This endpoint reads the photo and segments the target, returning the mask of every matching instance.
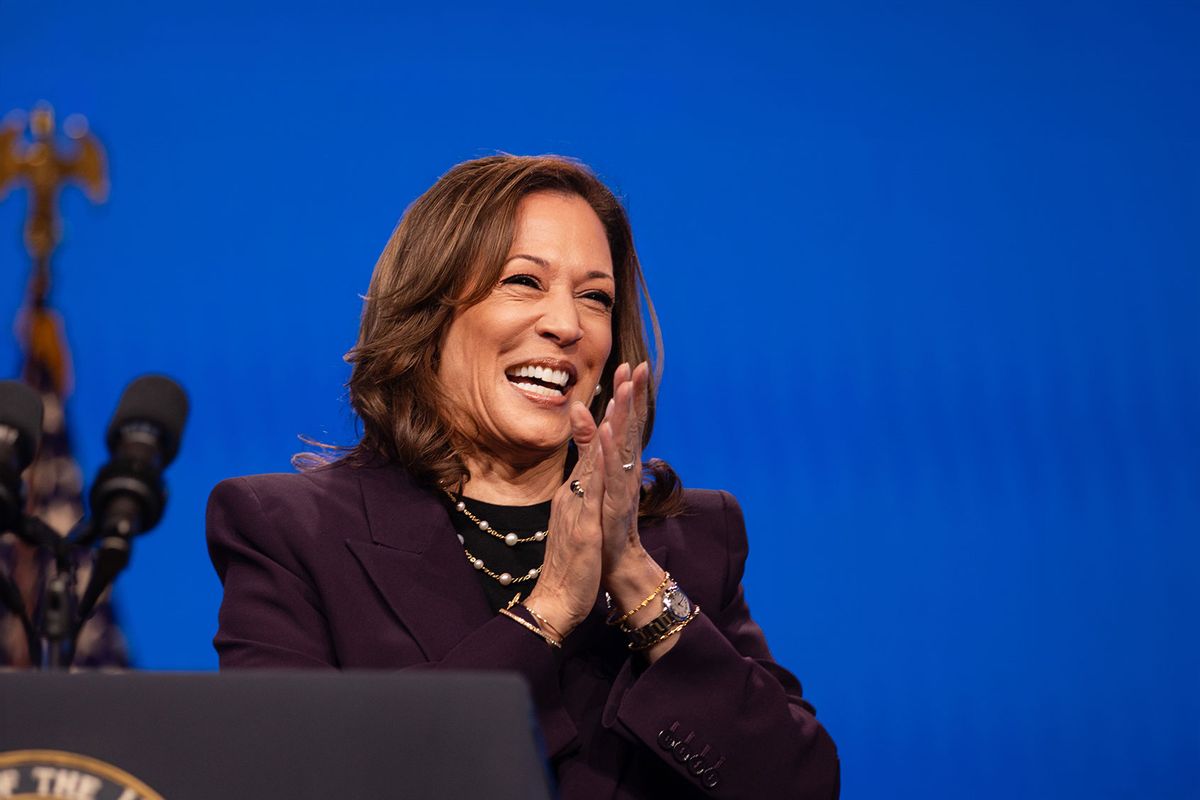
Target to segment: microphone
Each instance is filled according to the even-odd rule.
[[[136,379],[126,388],[110,423],[106,438],[111,460],[99,470],[90,495],[92,518],[86,542],[99,535],[100,543],[90,580],[78,605],[78,622],[68,643],[70,649],[63,655],[54,654],[62,663],[69,664],[73,656],[73,641],[94,609],[103,591],[128,564],[132,537],[151,530],[161,518],[166,499],[161,473],[177,455],[189,408],[187,396],[181,386],[165,376],[148,375]]]
[[[106,438],[111,460],[99,470],[90,495],[93,533],[105,538],[115,535],[123,539],[151,530],[161,518],[166,498],[161,472],[176,458],[189,409],[187,395],[176,382],[162,375],[147,375],[134,380],[125,390],[109,425]]]
[[[22,523],[23,497],[21,474],[32,461],[38,450],[42,434],[43,406],[41,397],[34,389],[18,381],[0,381],[0,532],[10,531],[21,533]]]

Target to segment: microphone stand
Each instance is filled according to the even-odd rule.
[[[73,657],[74,641],[72,634],[72,618],[75,604],[73,588],[74,584],[74,571],[69,564],[64,572],[59,561],[59,571],[47,581],[41,618],[42,638],[45,648],[43,667],[44,671],[64,671],[69,669]]]
[[[128,563],[131,549],[129,537],[116,530],[107,532],[101,543],[82,598],[76,593],[76,571],[71,555],[72,548],[88,546],[97,535],[91,521],[83,520],[64,537],[38,518],[30,515],[22,515],[18,537],[54,559],[56,572],[45,581],[36,621],[31,619],[17,588],[8,576],[0,574],[0,600],[21,622],[26,637],[31,663],[42,671],[62,671],[71,668],[80,630],[92,614],[101,596]]]
[[[53,557],[56,571],[46,580],[34,628],[38,633],[38,651],[30,650],[31,661],[44,671],[61,671],[69,668],[73,657],[75,638],[72,632],[76,603],[74,564],[71,559],[68,540],[40,519],[31,515],[22,515],[20,535],[23,540]]]
[[[78,620],[72,636],[74,641],[82,627],[90,617],[103,592],[112,584],[120,573],[129,563],[131,552],[131,538],[116,531],[110,531],[102,538],[93,566],[90,579],[78,606],[77,615]],[[94,528],[88,522],[80,542],[90,542],[95,536]]]

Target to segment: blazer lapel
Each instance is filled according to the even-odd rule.
[[[488,621],[492,615],[477,577],[467,562],[443,504],[428,490],[420,486],[398,467],[359,469],[359,479],[371,540],[347,540],[347,545],[390,607],[430,661],[440,660],[465,636]]]

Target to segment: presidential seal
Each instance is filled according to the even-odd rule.
[[[0,753],[0,798],[19,800],[162,800],[162,796],[133,776],[112,765],[94,758],[73,753],[55,750],[20,750]]]

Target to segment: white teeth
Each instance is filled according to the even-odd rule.
[[[561,397],[563,392],[537,384],[525,383],[522,382],[514,384],[519,388],[539,395],[551,397]]]
[[[536,366],[526,365],[518,368],[514,371],[510,373],[515,377],[531,377],[543,381],[557,384],[561,387],[565,387],[569,380],[569,373],[563,370],[558,370]]]

